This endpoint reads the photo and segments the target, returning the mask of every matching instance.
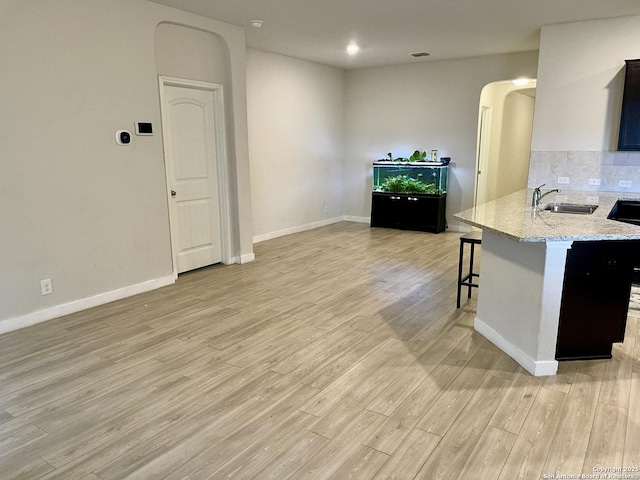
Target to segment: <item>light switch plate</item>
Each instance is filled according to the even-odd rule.
[[[599,178],[589,178],[589,185],[592,186],[597,186],[601,185],[601,179]]]

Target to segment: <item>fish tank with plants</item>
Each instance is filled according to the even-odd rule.
[[[415,194],[422,194],[443,195],[447,192],[448,165],[440,162],[427,162],[423,161],[417,162],[377,161],[373,165],[373,183],[372,188],[373,192]]]

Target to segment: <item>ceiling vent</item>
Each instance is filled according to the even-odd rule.
[[[415,53],[411,53],[410,55],[417,58],[421,57],[425,57],[430,55],[430,53],[424,52],[417,52]]]

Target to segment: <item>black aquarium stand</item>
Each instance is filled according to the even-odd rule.
[[[431,194],[413,194],[372,192],[371,227],[391,228],[438,233],[445,230],[446,222],[445,212],[446,194],[437,195]]]

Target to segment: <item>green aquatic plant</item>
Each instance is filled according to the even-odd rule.
[[[417,150],[407,159],[411,162],[419,162],[426,161],[426,151],[421,152]]]
[[[417,193],[434,194],[438,192],[435,184],[426,184],[419,180],[410,177],[406,175],[396,175],[398,176],[388,177],[380,186],[380,190],[384,192],[393,193]]]
[[[394,158],[392,152],[388,152],[387,154],[387,158],[381,160],[383,161],[387,161],[392,162],[399,163],[407,161],[407,159],[402,157],[400,157]]]

